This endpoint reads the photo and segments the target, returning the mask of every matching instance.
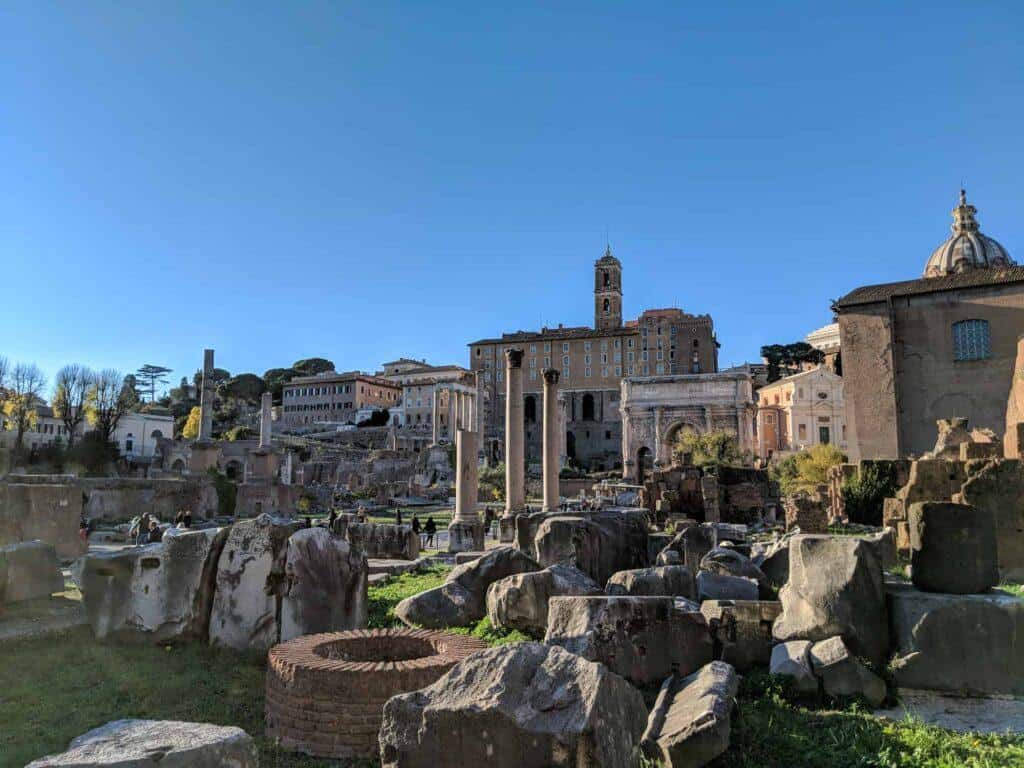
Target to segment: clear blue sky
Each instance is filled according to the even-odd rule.
[[[0,354],[53,371],[71,360],[129,371],[147,362],[171,365],[174,379],[199,367],[203,347],[216,347],[218,364],[234,372],[261,371],[309,356],[328,356],[341,368],[370,369],[399,355],[466,364],[468,341],[544,324],[592,322],[592,263],[604,250],[606,229],[624,268],[625,312],[633,318],[645,308],[675,305],[715,317],[723,365],[756,357],[763,343],[791,341],[830,321],[829,302],[858,285],[917,277],[932,249],[945,238],[962,176],[984,230],[1024,261],[1024,6],[1020,3],[765,3],[462,3],[46,2],[29,0],[0,5]]]

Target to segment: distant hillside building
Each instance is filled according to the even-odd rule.
[[[389,409],[401,405],[402,386],[389,379],[356,371],[343,373],[331,371],[315,375],[294,378],[283,386],[282,395],[281,420],[284,425],[295,427],[327,422],[356,423],[356,413],[365,408]]]
[[[718,348],[711,315],[690,315],[676,308],[647,310],[637,320],[623,321],[622,265],[608,247],[604,255],[594,263],[594,326],[543,328],[539,331],[519,331],[469,343],[471,370],[482,372],[485,397],[485,440],[500,448],[504,433],[505,397],[504,350],[521,349],[524,353],[524,415],[526,423],[525,449],[528,462],[541,460],[543,369],[554,368],[560,372],[559,391],[564,393],[567,425],[566,455],[587,468],[609,469],[622,467],[622,427],[619,409],[622,378],[633,376],[653,376],[717,372]]]
[[[1002,435],[1018,337],[1024,330],[1024,268],[1018,267],[998,242],[980,233],[975,210],[962,190],[959,204],[953,210],[952,235],[933,252],[920,279],[858,288],[835,302],[833,308],[839,321],[851,460],[920,455],[933,447],[937,418],[968,417],[971,427],[988,428]]]
[[[456,365],[431,366],[424,360],[402,358],[384,364],[382,376],[401,385],[402,389],[402,401],[404,408],[402,426],[426,430],[432,427],[434,399],[438,396],[439,385],[458,384],[467,387],[475,387],[475,374],[467,369]],[[438,417],[441,427],[440,436],[449,439],[447,406],[438,409]]]

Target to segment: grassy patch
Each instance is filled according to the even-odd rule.
[[[408,573],[390,579],[382,585],[369,586],[368,591],[368,627],[375,628],[402,626],[401,622],[394,616],[394,607],[403,599],[441,585],[450,569],[438,566],[425,571]]]
[[[446,630],[453,633],[470,635],[480,639],[492,646],[499,646],[514,643],[530,641],[537,639],[529,636],[517,630],[504,629],[492,626],[488,618],[484,617],[475,626],[462,628],[450,628]]]
[[[1008,592],[1020,598],[1024,599],[1024,584],[1009,582],[1001,583],[998,588]]]
[[[855,704],[840,710],[813,710],[790,702],[780,681],[764,673],[750,673],[743,678],[739,700],[739,716],[734,720],[731,747],[720,763],[731,768],[766,768],[770,766],[801,766],[807,768],[862,768],[869,765],[884,768],[990,768],[1024,765],[1024,738],[994,735],[959,734],[912,721],[892,722],[876,718]]]

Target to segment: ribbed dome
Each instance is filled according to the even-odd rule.
[[[975,207],[967,203],[965,190],[961,190],[959,205],[951,211],[954,221],[951,227],[952,235],[931,254],[924,271],[924,277],[937,277],[977,269],[1006,267],[1016,265],[1001,244],[980,232],[975,216],[977,211]]]

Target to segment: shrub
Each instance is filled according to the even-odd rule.
[[[482,467],[479,471],[479,501],[502,501],[505,497],[505,474],[506,468],[502,462],[493,467]]]
[[[211,478],[215,489],[217,493],[218,505],[218,516],[225,517],[230,517],[234,516],[237,494],[237,485],[225,475],[212,467],[208,470],[208,474]]]
[[[778,464],[777,477],[782,494],[790,494],[802,491],[812,491],[818,486],[827,483],[829,469],[846,461],[845,455],[833,445],[818,445],[788,457]]]
[[[119,458],[119,450],[115,444],[104,441],[98,431],[89,431],[67,452],[66,462],[81,465],[86,475],[96,475],[103,474],[111,464]]]
[[[256,436],[254,430],[247,426],[241,425],[236,425],[225,432],[224,436],[227,441],[235,441],[251,439]]]
[[[872,464],[862,465],[862,471],[855,477],[847,480],[842,489],[842,495],[846,516],[851,523],[880,526],[883,520],[883,507],[884,499],[895,495],[897,487],[893,478]]]
[[[680,433],[673,451],[673,456],[676,461],[681,463],[684,456],[689,456],[692,464],[699,467],[712,469],[719,466],[748,466],[752,462],[749,452],[741,451],[735,434],[724,431],[714,431],[700,434],[690,429],[682,429]]]

